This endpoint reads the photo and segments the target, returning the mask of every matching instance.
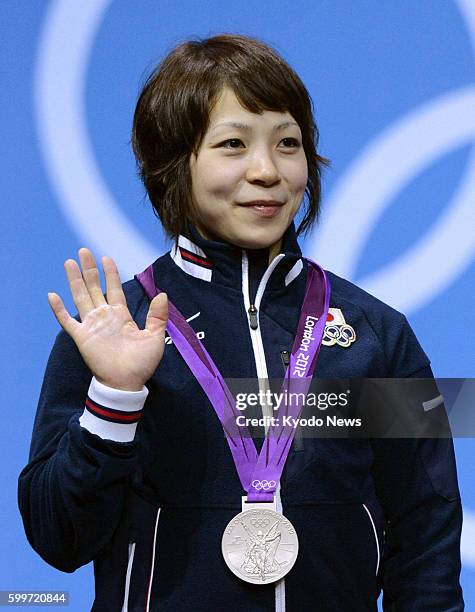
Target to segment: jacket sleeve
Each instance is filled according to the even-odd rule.
[[[26,535],[31,545],[42,558],[57,569],[70,572],[91,561],[109,541],[121,517],[130,476],[137,466],[137,442],[134,438],[136,426],[147,391],[127,392],[111,389],[95,381],[71,338],[63,331],[58,334],[47,365],[35,420],[28,464],[19,475],[18,500]]]
[[[462,513],[453,442],[447,420],[448,436],[436,438],[373,439],[374,459],[373,471],[377,494],[385,514],[385,543],[382,564],[383,608],[386,612],[412,612],[419,609],[428,612],[457,612],[465,609],[459,579],[461,567],[460,548]],[[402,316],[402,322],[393,340],[393,345],[387,347],[391,378],[434,378],[429,363],[406,319]],[[437,408],[446,420],[445,406]],[[438,393],[435,381],[433,381],[434,394]]]

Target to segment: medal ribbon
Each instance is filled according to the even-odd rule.
[[[292,423],[301,413],[316,364],[324,332],[330,298],[330,285],[323,269],[307,258],[308,268],[306,288],[295,338],[281,391],[284,398],[296,397],[298,401],[283,401],[276,415],[277,425],[270,426],[259,455],[247,428],[237,426],[236,419],[240,414],[235,405],[235,399],[210,355],[180,311],[169,300],[169,315],[167,330],[176,347],[205,392],[223,427],[242,486],[247,493],[249,502],[272,501],[286,461],[296,429]],[[162,291],[156,287],[152,265],[135,277],[151,300]],[[283,415],[282,406],[286,409]]]

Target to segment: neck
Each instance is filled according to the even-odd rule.
[[[269,263],[273,260],[276,255],[280,252],[282,244],[282,238],[272,245],[271,246],[269,250]]]

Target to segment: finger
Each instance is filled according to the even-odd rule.
[[[73,318],[66,309],[62,300],[58,294],[54,293],[48,293],[48,302],[58,322],[65,331],[74,339],[76,330],[80,327],[80,323]]]
[[[103,294],[100,282],[99,270],[98,269],[92,252],[88,249],[83,247],[84,248],[79,249],[78,254],[81,264],[84,282],[95,307],[97,307],[107,304]]]
[[[159,331],[162,327],[164,331],[168,319],[168,299],[166,294],[162,292],[159,294],[151,301],[146,320],[145,328],[150,331],[153,332]]]
[[[94,309],[94,305],[90,295],[89,294],[79,267],[76,261],[72,259],[68,259],[64,264],[73,300],[77,308],[82,321],[89,312]]]
[[[110,305],[123,305],[127,307],[126,299],[123,290],[117,266],[112,258],[104,256],[102,258],[102,262],[106,283],[106,290],[107,300]]]

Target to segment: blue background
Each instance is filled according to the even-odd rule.
[[[324,174],[324,204],[348,168],[374,138],[394,122],[441,95],[474,84],[474,47],[462,1],[428,0],[321,0],[257,2],[216,1],[168,3],[148,0],[137,2],[117,0],[96,2],[105,8],[90,46],[82,92],[86,126],[96,168],[130,226],[136,228],[157,255],[168,249],[159,225],[142,194],[129,144],[131,120],[138,91],[146,73],[171,47],[184,38],[236,31],[262,38],[277,48],[302,77],[314,100],[322,153],[332,160],[332,168]],[[79,246],[91,246],[97,256],[106,254],[125,259],[133,244],[117,243],[115,252],[104,253],[69,219],[46,159],[39,129],[35,81],[44,24],[52,11],[83,4],[68,0],[35,2],[3,0],[0,27],[2,155],[1,189],[3,194],[1,267],[3,277],[1,338],[4,379],[3,426],[0,433],[3,473],[0,549],[0,590],[70,590],[72,610],[88,610],[93,598],[92,564],[68,576],[47,566],[27,544],[16,503],[17,475],[26,463],[35,410],[46,361],[58,327],[46,300],[47,291],[57,291],[73,311],[63,268],[64,259],[75,256]],[[377,220],[357,264],[353,280],[357,281],[384,267],[418,240],[446,209],[466,167],[473,143],[468,140],[442,156],[400,189]],[[406,313],[438,377],[474,377],[473,328],[475,266],[473,260],[455,273],[448,286],[425,304]],[[456,440],[459,476],[467,527],[464,533],[462,581],[468,610],[475,609],[475,528],[474,439]],[[306,253],[318,239],[318,227],[302,246]],[[335,237],[335,251],[352,227],[344,227]],[[70,40],[64,31],[65,59]],[[456,239],[446,249],[459,248]]]

